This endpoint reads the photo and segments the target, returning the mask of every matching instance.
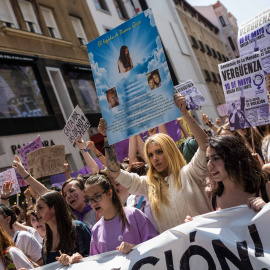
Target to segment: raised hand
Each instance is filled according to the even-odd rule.
[[[107,125],[106,124],[105,120],[102,118],[101,117],[98,127],[98,131],[101,135],[106,136]]]
[[[13,185],[11,181],[8,181],[4,183],[3,184],[1,192],[1,199],[6,200],[7,200],[14,190],[14,189]]]

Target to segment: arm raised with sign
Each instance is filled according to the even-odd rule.
[[[49,190],[42,184],[33,177],[28,172],[23,166],[20,159],[17,155],[15,155],[13,163],[15,164],[12,166],[21,177],[25,179],[25,180],[39,195],[43,194]]]

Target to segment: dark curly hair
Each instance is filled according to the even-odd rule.
[[[130,225],[126,217],[123,206],[116,190],[114,186],[111,182],[108,177],[107,177],[103,174],[97,174],[90,177],[87,180],[85,184],[85,188],[89,187],[89,186],[98,184],[99,185],[107,192],[110,190],[112,190],[112,202],[118,210],[119,214],[119,219],[123,220],[122,221],[122,233],[127,225],[129,229],[130,227]]]
[[[244,191],[251,194],[259,191],[260,187],[266,183],[267,179],[267,174],[263,172],[259,163],[255,161],[250,151],[243,142],[242,139],[235,136],[229,135],[224,135],[222,136],[215,136],[208,138],[208,146],[216,151],[219,156],[221,157],[225,164],[225,168],[231,180],[232,181],[241,185]],[[218,196],[222,195],[224,190],[224,186],[222,182],[218,182],[218,187],[214,193]]]

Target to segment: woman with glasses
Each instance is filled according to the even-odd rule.
[[[123,207],[122,203],[114,186],[108,178],[104,175],[97,174],[88,178],[85,184],[85,189],[86,199],[95,211],[102,217],[94,226],[92,230],[92,237],[90,247],[90,255],[94,255],[112,251],[116,249],[124,253],[129,253],[133,247],[158,235],[157,231],[149,220],[141,211],[136,208],[130,207]],[[59,262],[65,265],[78,262],[83,257],[76,253],[71,257],[65,254],[62,255]]]
[[[130,207],[123,207],[116,190],[108,178],[102,175],[97,175],[89,177],[85,184],[85,188],[86,198],[97,213],[101,216],[103,216],[95,225],[92,230],[92,238],[90,248],[90,255],[94,255],[118,249],[124,253],[129,253],[133,247],[158,235],[156,230],[148,218],[138,209]]]

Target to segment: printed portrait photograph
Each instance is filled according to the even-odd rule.
[[[117,92],[115,87],[112,88],[107,91],[106,92],[106,96],[109,106],[110,109],[115,107],[119,105],[119,102]]]
[[[161,79],[158,69],[155,70],[150,72],[146,74],[148,83],[150,89],[153,90],[161,86]]]
[[[118,67],[119,73],[123,73],[127,72],[133,68],[133,64],[128,47],[126,45],[122,45],[120,49],[120,53],[118,61]]]

